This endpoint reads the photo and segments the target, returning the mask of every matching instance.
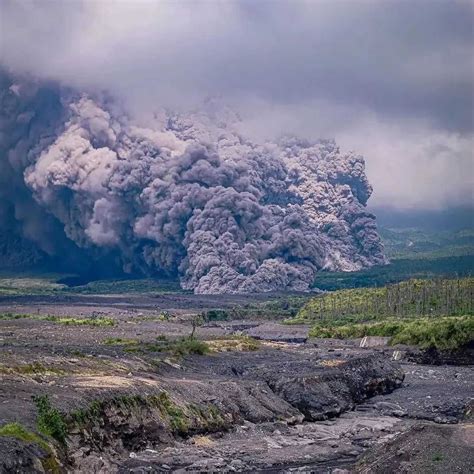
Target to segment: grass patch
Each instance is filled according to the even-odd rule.
[[[0,373],[7,374],[33,375],[64,375],[67,373],[60,369],[53,367],[47,367],[38,362],[33,362],[33,363],[9,367],[0,364]]]
[[[83,325],[91,326],[108,327],[113,326],[117,323],[114,319],[106,317],[88,318],[78,318],[57,316],[49,315],[50,316],[41,317],[40,319],[64,325],[82,326]]]
[[[28,314],[19,314],[7,313],[4,313],[0,314],[0,320],[16,320],[20,319],[31,318],[32,316]]]
[[[38,435],[28,430],[22,425],[18,423],[14,422],[15,423],[10,423],[0,427],[0,436],[10,437],[29,443],[34,443],[41,447],[44,450],[49,453],[51,449],[47,442]]]
[[[312,327],[309,333],[309,337],[328,338],[359,338],[367,336],[391,337],[391,344],[401,344],[414,345],[424,348],[434,348],[442,350],[456,349],[466,345],[474,339],[474,317],[470,316],[465,317],[427,318],[421,318],[406,320],[397,320],[393,319],[384,321],[365,324],[329,325],[317,324]]]
[[[182,357],[189,354],[193,354],[204,355],[210,352],[210,347],[206,342],[193,338],[188,337],[172,341],[162,340],[158,340],[156,344],[147,344],[145,349],[154,352],[171,352],[173,355]]]
[[[211,351],[216,352],[245,351],[243,352],[254,351],[260,349],[261,343],[255,339],[249,336],[233,336],[220,338],[207,341]]]
[[[172,430],[180,434],[186,434],[189,428],[186,415],[184,411],[170,399],[169,395],[165,392],[162,392],[156,397],[162,410],[167,416],[169,419]]]
[[[187,293],[181,289],[178,280],[152,279],[136,278],[138,279],[120,279],[98,280],[89,282],[83,285],[74,286],[62,289],[66,293],[93,294],[140,294],[138,293],[148,294]]]
[[[83,325],[92,326],[101,326],[105,327],[109,326],[113,326],[117,323],[114,319],[107,317],[78,318],[65,316],[47,315],[45,316],[29,314],[24,314],[2,313],[0,316],[0,320],[10,320],[27,319],[27,318],[45,321],[53,322],[57,324],[79,326]]]
[[[16,422],[3,425],[0,429],[0,437],[10,437],[28,443],[34,443],[46,452],[47,456],[40,459],[42,465],[45,472],[55,474],[60,474],[60,467],[52,449],[45,440],[35,433],[28,430],[22,425]]]
[[[48,396],[46,395],[32,397],[37,409],[37,425],[38,431],[48,436],[50,436],[64,445],[67,435],[67,427],[63,416],[58,409],[52,406]]]
[[[129,341],[124,343],[116,342],[116,339],[112,339],[110,343],[125,346],[123,350],[130,353],[151,352],[170,353],[176,357],[183,357],[189,354],[194,354],[203,355],[209,353],[211,349],[208,343],[191,337],[181,338],[182,339],[169,340],[164,336],[161,335],[157,337],[156,342],[142,342],[134,340],[119,340],[122,341]]]
[[[22,277],[0,278],[0,295],[33,295],[56,294],[64,288],[64,285],[56,283],[53,278],[44,276],[46,277]]]

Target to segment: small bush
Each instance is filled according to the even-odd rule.
[[[48,395],[46,395],[32,397],[36,405],[38,413],[37,418],[37,427],[40,432],[55,439],[61,443],[64,443],[67,435],[67,427],[62,415],[58,410],[51,405]]]
[[[181,357],[190,354],[196,354],[203,355],[210,352],[210,347],[206,342],[190,337],[173,340],[169,340],[164,336],[158,336],[156,342],[153,343],[141,342],[137,340],[129,339],[111,338],[104,341],[105,344],[115,344],[125,346],[123,350],[130,353],[145,352],[164,352],[173,354],[174,356]]]
[[[170,344],[170,348],[172,352],[176,355],[183,356],[189,354],[195,354],[204,355],[210,351],[208,344],[203,341],[197,339],[191,338],[186,338],[179,341]]]
[[[204,315],[204,319],[208,321],[224,321],[228,319],[229,315],[227,311],[223,310],[208,310]]]

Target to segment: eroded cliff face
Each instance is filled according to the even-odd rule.
[[[198,113],[176,114],[161,110],[143,125],[133,122],[109,97],[89,95],[47,84],[2,75],[1,79],[0,154],[1,177],[0,214],[2,226],[35,243],[42,252],[56,257],[75,253],[88,260],[109,255],[127,272],[176,275],[184,288],[200,293],[262,292],[282,289],[307,290],[320,269],[350,271],[385,262],[382,245],[376,229],[375,218],[364,208],[372,190],[364,173],[364,158],[352,153],[343,154],[333,141],[309,141],[288,137],[275,143],[254,144],[237,132],[238,118],[234,113],[209,101]]]

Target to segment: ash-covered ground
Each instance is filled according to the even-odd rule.
[[[205,309],[228,308],[242,303],[261,302],[249,296],[164,295],[155,299],[138,295],[134,297],[77,296],[73,299],[2,297],[0,311],[9,314],[0,321],[0,426],[17,421],[32,431],[37,429],[38,408],[32,397],[47,395],[51,405],[63,414],[68,430],[65,444],[56,443],[60,472],[134,473],[153,472],[360,472],[469,473],[473,466],[473,426],[470,420],[474,376],[473,366],[433,366],[393,360],[394,351],[408,348],[382,346],[361,348],[358,340],[308,340],[308,326],[287,326],[278,321],[260,319],[205,322],[194,327],[196,341],[205,341],[212,352],[202,355],[176,351],[180,338],[190,336],[196,316]],[[1,472],[38,472],[47,453],[29,443],[0,436]]]

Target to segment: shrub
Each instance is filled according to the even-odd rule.
[[[427,318],[421,318],[406,320],[391,320],[366,324],[330,325],[317,324],[312,327],[309,333],[310,337],[327,338],[358,338],[366,336],[374,336],[391,337],[391,344],[401,344],[416,345],[422,348],[428,348],[432,347],[443,350],[448,349],[455,349],[466,345],[474,339],[474,317],[470,316],[465,317]]]
[[[218,309],[216,310],[210,310],[205,313],[204,318],[205,320],[210,321],[223,321],[227,320],[229,316],[227,311]]]
[[[193,338],[185,338],[177,342],[170,344],[170,348],[172,352],[176,355],[183,356],[189,354],[195,354],[204,355],[210,351],[208,344],[203,341]]]
[[[33,399],[36,405],[38,413],[37,418],[37,427],[40,432],[55,439],[61,443],[64,443],[67,435],[67,427],[62,415],[56,408],[51,405],[48,395],[34,396]]]

